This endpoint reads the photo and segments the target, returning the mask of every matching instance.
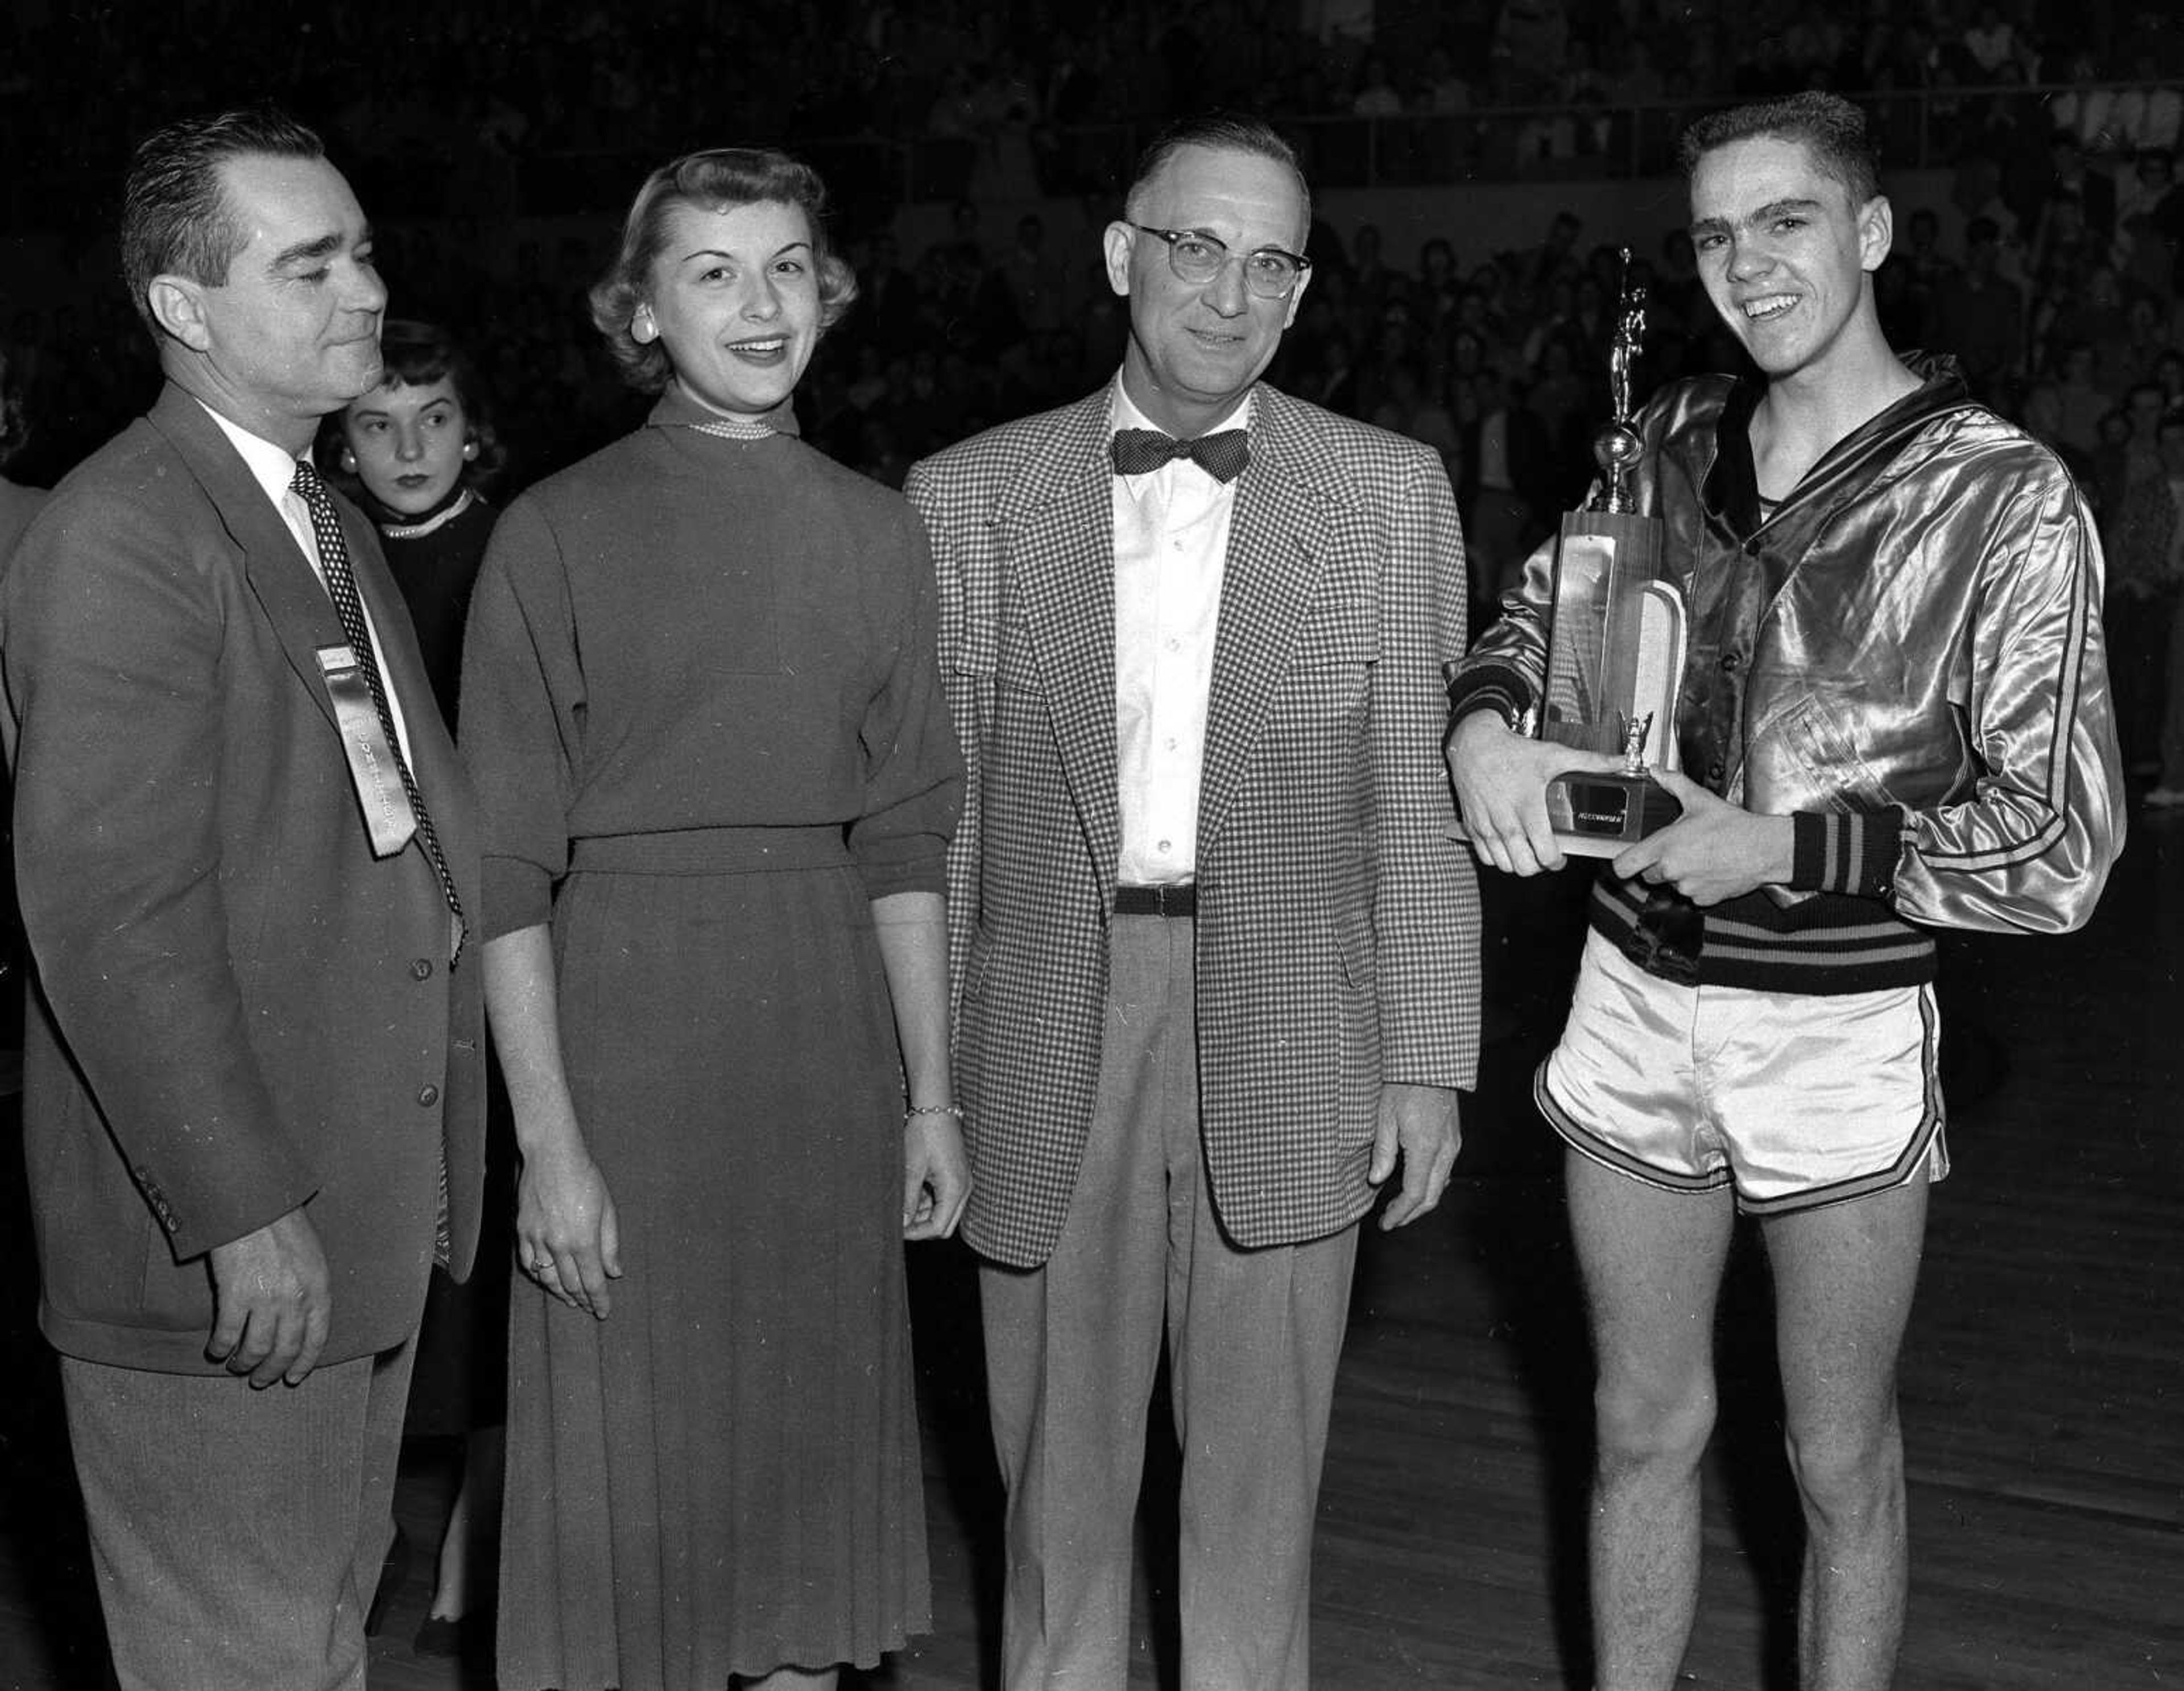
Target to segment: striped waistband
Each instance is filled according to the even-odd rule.
[[[681,830],[582,838],[571,842],[571,872],[678,876],[696,876],[847,867],[853,862],[839,825],[819,827],[735,828]]]
[[[1937,972],[1936,948],[1933,935],[1905,922],[1875,900],[1822,894],[1787,912],[1779,911],[1762,895],[1708,907],[1674,907],[1646,890],[1603,873],[1596,882],[1589,911],[1590,925],[1647,974],[1677,984],[1819,995],[1849,994],[1926,984]]]

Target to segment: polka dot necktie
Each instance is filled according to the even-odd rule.
[[[357,589],[339,518],[322,478],[308,460],[298,460],[292,487],[309,511],[328,594],[368,689],[427,856],[454,923],[455,935],[449,967],[460,960],[469,928],[432,822],[401,745]]]

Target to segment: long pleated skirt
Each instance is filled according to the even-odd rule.
[[[565,882],[553,919],[562,1038],[575,1110],[618,1210],[622,1268],[605,1320],[562,1307],[519,1279],[510,1315],[507,1475],[499,1593],[499,1681],[504,1691],[720,1691],[730,1675],[847,1661],[866,1666],[929,1624],[929,1588],[900,1235],[901,1088],[897,1045],[867,900],[848,865],[699,873],[717,856],[678,835],[681,851],[598,851]]]

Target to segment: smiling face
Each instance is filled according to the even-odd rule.
[[[348,406],[342,419],[343,438],[363,484],[382,504],[401,515],[417,517],[431,511],[453,492],[471,449],[467,418],[450,379],[443,377],[422,386],[398,382],[378,388]]]
[[[1194,438],[1226,415],[1264,371],[1295,315],[1310,275],[1301,276],[1285,298],[1263,299],[1248,291],[1238,258],[1264,247],[1301,252],[1306,234],[1304,192],[1295,173],[1276,159],[1233,149],[1190,146],[1181,148],[1132,197],[1130,220],[1147,226],[1201,232],[1223,243],[1231,258],[1209,282],[1189,283],[1173,274],[1166,243],[1120,221],[1107,226],[1104,250],[1110,285],[1129,301],[1130,332],[1123,371],[1125,390],[1146,416],[1177,438]]]
[[[638,308],[630,332],[640,343],[661,343],[682,387],[699,401],[723,412],[755,415],[772,410],[793,393],[815,349],[822,326],[817,274],[810,222],[800,207],[762,201],[716,210],[685,203],[674,207],[669,216],[666,241],[652,263],[647,300]]]
[[[1888,254],[1892,228],[1888,202],[1880,196],[1855,206],[1845,185],[1818,165],[1803,141],[1761,135],[1728,143],[1702,155],[1691,174],[1691,233],[1702,278],[1715,308],[1769,379],[1794,378],[1824,370],[1847,349],[1863,353],[1880,339],[1869,279]]]
[[[147,290],[154,317],[173,339],[162,354],[170,375],[201,400],[252,432],[298,451],[308,444],[319,420],[370,388],[380,378],[379,327],[387,294],[372,264],[370,234],[362,212],[342,175],[323,159],[246,153],[220,166],[226,211],[245,237],[221,282],[212,286],[173,274],[154,277]]]

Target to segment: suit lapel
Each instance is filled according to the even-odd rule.
[[[1223,570],[1201,781],[1197,846],[1201,863],[1217,834],[1263,723],[1268,701],[1288,668],[1319,580],[1328,539],[1324,503],[1311,473],[1316,468],[1303,416],[1285,396],[1262,384],[1255,398],[1251,465],[1240,482]]]
[[[242,557],[245,578],[264,610],[290,665],[331,725],[336,719],[315,653],[320,647],[345,642],[331,601],[292,533],[231,444],[201,405],[177,387],[168,386],[149,417],[176,449],[212,501]]]
[[[1100,874],[1112,885],[1119,850],[1115,698],[1116,693],[1112,483],[1106,444],[1109,399],[1105,388],[1067,411],[1060,427],[995,513],[1027,622],[1027,634],[1045,689],[1063,768]]]
[[[331,726],[339,728],[316,652],[322,647],[348,644],[329,595],[293,535],[231,443],[198,403],[170,384],[149,415],[212,500],[231,539],[242,553],[244,575],[300,684]],[[465,779],[437,713],[407,615],[365,520],[344,501],[337,499],[359,593],[377,632],[388,683],[401,702],[414,771],[467,910],[477,910],[478,890],[470,868]]]

